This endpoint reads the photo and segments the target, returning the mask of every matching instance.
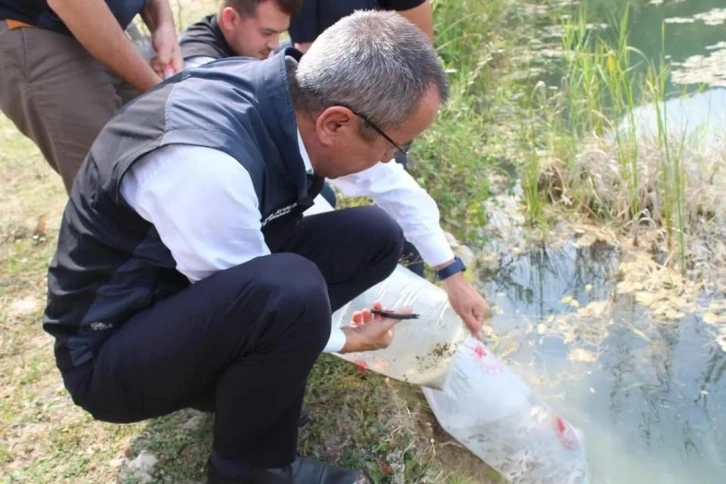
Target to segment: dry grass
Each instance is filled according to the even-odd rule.
[[[629,181],[631,174],[625,172],[617,159],[617,147],[600,138],[592,138],[568,166],[555,159],[543,168],[539,186],[550,199],[561,206],[578,208],[594,220],[605,219],[616,225],[623,234],[642,239],[640,245],[654,252],[664,252],[666,261],[681,270],[677,255],[677,243],[669,247],[668,226],[664,195],[670,192],[663,174],[663,152],[658,142],[645,139],[639,141],[637,166],[639,183],[636,199],[631,197]],[[724,290],[720,283],[726,273],[726,197],[722,196],[726,188],[726,143],[703,150],[694,145],[685,145],[681,151],[684,180],[684,237],[687,257],[685,271],[694,280],[701,280],[709,291]]]

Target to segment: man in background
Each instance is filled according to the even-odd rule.
[[[180,38],[180,42],[185,68],[194,67],[217,59],[235,56],[243,56],[266,60],[271,53],[279,48],[280,35],[288,29],[291,17],[300,10],[300,0],[223,0],[219,12],[206,16],[186,29]]]
[[[176,30],[168,0],[0,0],[0,109],[24,135],[33,140],[48,163],[62,178],[66,191],[70,192],[76,174],[96,136],[119,108],[135,96],[152,88],[163,79],[165,71],[169,73],[181,71],[182,65]],[[151,31],[151,40],[156,54],[149,63],[136,48],[124,30],[138,13]]]
[[[340,19],[352,13],[356,10],[383,10],[396,11],[415,25],[427,36],[432,43],[434,38],[432,9],[430,0],[305,0],[300,10],[291,20],[289,31],[294,46],[303,52],[307,51],[311,44],[321,33]]]
[[[223,0],[217,13],[206,16],[186,29],[180,37],[180,45],[185,68],[192,68],[218,59],[236,56],[243,56],[262,60],[267,58],[280,47],[280,35],[288,30],[291,16],[300,10],[301,0]],[[329,184],[325,183],[320,195],[332,206],[336,206],[336,196]]]

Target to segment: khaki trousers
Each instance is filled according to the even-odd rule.
[[[73,37],[34,27],[9,28],[5,21],[0,21],[0,109],[24,135],[33,140],[51,167],[61,176],[67,192],[71,189],[76,174],[97,135],[118,109],[137,95],[134,89],[100,63]]]

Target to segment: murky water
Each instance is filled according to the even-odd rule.
[[[505,256],[500,273],[486,284],[488,300],[502,311],[494,316],[493,326],[517,346],[509,361],[517,373],[586,434],[593,484],[707,484],[724,482],[726,467],[726,380],[721,378],[726,368],[726,355],[715,341],[714,329],[694,316],[686,316],[679,322],[658,324],[631,300],[616,295],[617,252],[606,246],[579,248],[569,242],[559,249],[545,248],[521,256]],[[569,322],[576,328],[605,327],[600,339],[541,334],[535,329],[541,324],[547,326],[552,317],[570,313],[597,301],[613,301],[612,309],[594,317],[572,317]]]

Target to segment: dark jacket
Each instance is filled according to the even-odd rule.
[[[101,344],[138,311],[189,286],[188,280],[175,269],[175,262],[154,227],[128,206],[120,195],[120,185],[124,175],[139,158],[162,146],[181,143],[220,149],[239,161],[250,174],[259,202],[264,236],[268,241],[295,226],[322,187],[323,179],[309,179],[299,151],[295,114],[286,70],[285,53],[299,60],[299,51],[289,49],[263,61],[240,58],[229,58],[178,74],[123,107],[98,136],[78,174],[62,219],[57,250],[48,272],[48,303],[44,317],[44,329],[56,338],[55,352],[58,368],[66,370],[91,360]]]

